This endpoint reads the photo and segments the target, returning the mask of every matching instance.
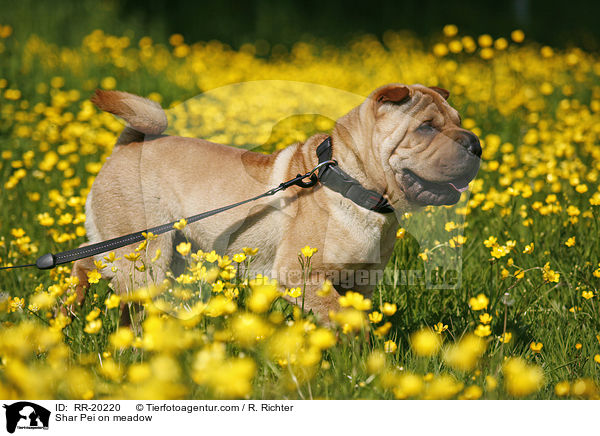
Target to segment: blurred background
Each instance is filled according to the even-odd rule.
[[[223,1],[155,0],[34,0],[0,0],[2,22],[14,26],[17,38],[33,33],[60,45],[78,45],[84,36],[97,27],[108,33],[133,37],[148,35],[158,42],[165,42],[170,34],[181,33],[187,42],[218,40],[235,48],[247,42],[265,41],[271,49],[276,45],[288,46],[297,41],[318,39],[335,44],[366,33],[381,37],[386,30],[407,30],[422,38],[439,33],[444,24],[453,23],[466,33],[473,35],[488,33],[494,37],[504,35],[516,28],[523,29],[528,37],[540,43],[560,47],[575,45],[588,50],[598,50],[600,37],[600,2],[585,0],[558,1],[538,0],[515,0],[488,2],[477,0],[446,2],[431,0],[408,1],[396,0],[306,0],[299,2],[288,0],[227,0]]]

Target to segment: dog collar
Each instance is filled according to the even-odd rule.
[[[394,212],[393,208],[385,198],[380,194],[372,190],[367,189],[361,185],[359,181],[355,179],[341,169],[336,165],[324,165],[319,171],[318,179],[323,185],[347,198],[363,208],[385,214]],[[327,137],[317,148],[316,152],[319,160],[319,164],[332,160],[332,146],[331,137]]]

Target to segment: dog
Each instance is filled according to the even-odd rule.
[[[99,108],[123,119],[128,123],[95,180],[86,201],[86,229],[90,243],[102,241],[251,198],[317,166],[318,162],[328,158],[332,183],[321,182],[309,189],[294,187],[262,200],[244,205],[185,227],[180,231],[197,248],[231,256],[246,247],[258,248],[259,252],[252,264],[253,271],[277,278],[281,287],[298,286],[298,278],[302,276],[298,259],[300,248],[307,245],[319,249],[311,259],[312,267],[303,299],[304,308],[314,313],[319,320],[327,320],[329,312],[338,310],[338,297],[346,290],[341,276],[383,270],[392,254],[399,217],[402,213],[428,205],[454,205],[480,168],[481,145],[476,135],[462,128],[459,114],[448,102],[449,92],[441,88],[393,83],[377,88],[358,106],[336,121],[331,134],[318,134],[270,155],[266,155],[194,138],[161,135],[167,127],[167,118],[160,104],[125,92],[97,90],[91,101]],[[117,249],[116,273],[105,267],[101,272],[121,294],[152,281],[162,283],[175,258],[176,232],[170,232],[148,242],[148,258],[160,248],[162,256],[152,264],[153,275],[135,270],[124,255],[133,251],[136,245]],[[94,268],[93,258],[75,262],[73,269],[82,294],[87,284],[87,273]],[[357,284],[352,289],[369,298],[376,283]],[[327,278],[333,283],[333,291],[324,296],[316,294]],[[144,253],[141,258],[147,266],[151,264]]]

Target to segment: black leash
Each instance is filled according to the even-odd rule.
[[[51,269],[59,265],[104,253],[132,244],[145,240],[148,233],[158,235],[175,230],[174,225],[180,221],[178,220],[169,223],[119,237],[75,249],[54,254],[50,253],[44,255],[38,258],[35,264],[27,264],[12,266],[1,267],[0,270],[30,267],[35,266],[42,270]],[[303,175],[299,174],[295,177],[264,193],[249,199],[199,214],[186,218],[187,223],[190,224],[220,213],[265,197],[271,196],[292,186],[298,186],[302,188],[309,188],[315,186],[318,182],[318,177],[316,171],[326,166],[337,165],[337,161],[329,160],[319,163],[315,168]]]
[[[10,266],[0,267],[0,270],[10,269],[23,268],[27,267],[36,266],[36,264],[24,264],[22,265]]]
[[[363,208],[384,214],[393,212],[394,210],[387,200],[381,194],[363,187],[360,183],[338,167],[336,161],[331,158],[333,153],[331,139],[329,136],[316,149],[319,162],[315,168],[303,175],[299,174],[295,177],[264,193],[252,198],[186,218],[187,223],[190,224],[231,209],[275,194],[292,186],[298,186],[302,188],[310,188],[314,186],[320,181],[325,186],[349,199]],[[42,270],[51,269],[59,265],[105,253],[119,248],[145,240],[148,233],[158,235],[175,230],[174,226],[180,220],[105,241],[54,254],[48,253],[38,258],[35,264],[28,264],[0,267],[0,270],[22,268],[35,266]]]

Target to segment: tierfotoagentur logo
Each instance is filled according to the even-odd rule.
[[[40,429],[47,430],[49,426],[50,415],[50,411],[43,407],[31,402],[21,401],[8,405],[4,405],[6,416],[6,428],[9,433],[14,433],[16,429],[24,429],[31,430]]]

